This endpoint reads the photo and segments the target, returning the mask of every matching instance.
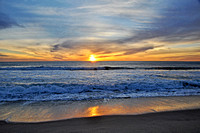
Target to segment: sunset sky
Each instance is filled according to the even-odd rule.
[[[200,0],[0,0],[0,61],[87,61],[93,54],[97,61],[200,61]]]

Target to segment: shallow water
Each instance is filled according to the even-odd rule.
[[[15,103],[5,103],[0,106],[0,120],[3,120],[15,122],[33,122],[52,121],[65,119],[85,117],[89,117],[107,115],[132,115],[148,113],[155,112],[167,111],[178,110],[193,109],[200,108],[200,96],[186,96],[182,97],[151,97],[145,98],[123,99],[98,100],[86,101],[50,101],[25,104],[19,103],[21,102]]]

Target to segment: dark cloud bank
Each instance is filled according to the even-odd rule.
[[[0,12],[0,30],[3,29],[9,28],[13,26],[16,26],[23,27],[20,25],[15,21],[9,17],[9,16],[4,13]]]

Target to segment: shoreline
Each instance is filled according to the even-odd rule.
[[[130,117],[137,116],[150,115],[164,113],[182,112],[193,111],[200,111],[200,106],[199,108],[189,109],[175,110],[165,111],[155,112],[157,111],[153,112],[150,112],[138,114],[122,114],[106,115],[99,115],[95,116],[83,117],[79,117],[71,118],[56,120],[48,121],[32,122],[15,122],[4,120],[0,120],[0,125],[3,124],[38,124],[47,123],[58,122],[67,121],[83,119],[97,118],[104,117],[121,117],[132,116]]]
[[[37,132],[49,133],[76,132],[82,132],[86,133],[91,132],[117,132],[121,133],[138,132],[142,133],[147,132],[151,132],[158,133],[162,132],[164,133],[171,132],[178,133],[183,132],[181,133],[186,133],[200,132],[200,108],[198,109],[192,109],[173,111],[157,112],[144,114],[132,115],[115,115],[99,116],[91,117],[77,118],[47,122],[29,123],[21,123],[0,121],[0,133],[4,133],[19,132],[23,133],[27,132],[32,133]]]
[[[88,117],[101,116],[124,115],[138,115],[143,114],[152,113],[181,110],[196,109],[200,109],[200,96],[180,96],[176,97],[156,97],[125,99],[117,99],[103,100],[85,101],[67,102],[69,101],[46,102],[31,103],[29,104],[17,103],[5,104],[0,106],[0,121],[5,120],[9,122],[37,123],[38,122],[49,122],[63,120],[78,118]]]

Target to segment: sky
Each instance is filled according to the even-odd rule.
[[[200,0],[0,0],[0,61],[82,61],[88,61],[91,55],[95,57],[97,61],[200,61]]]

